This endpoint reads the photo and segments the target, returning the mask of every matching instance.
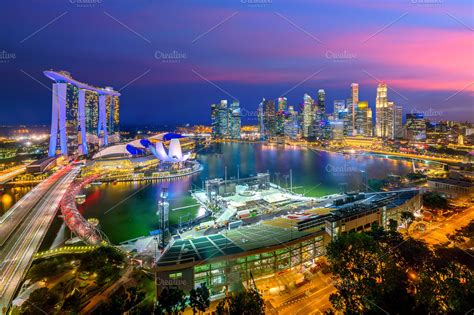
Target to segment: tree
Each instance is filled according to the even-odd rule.
[[[186,308],[186,304],[187,300],[186,295],[183,290],[179,289],[175,287],[165,287],[162,291],[157,301],[157,313],[160,314],[166,313],[167,314],[180,314]]]
[[[64,312],[69,313],[76,314],[79,312],[80,308],[81,300],[80,294],[76,289],[72,294],[65,298],[64,302],[61,309]]]
[[[392,314],[442,314],[446,313],[459,314],[465,313],[473,308],[474,295],[473,272],[473,264],[472,257],[465,251],[455,248],[439,248],[433,251],[424,242],[410,238],[404,238],[400,233],[392,231],[382,231],[375,226],[371,232],[342,235],[330,243],[327,248],[327,255],[334,276],[336,292],[330,296],[330,301],[336,310],[349,314],[361,313],[365,314],[386,312]]]
[[[58,303],[59,299],[57,295],[51,293],[48,288],[44,287],[36,290],[31,293],[28,299],[22,306],[21,310],[21,314],[33,314],[46,313],[48,314],[53,313],[53,310],[57,303]]]
[[[450,241],[457,243],[463,243],[468,239],[472,239],[474,235],[474,220],[471,220],[469,224],[461,228],[456,230],[454,234],[450,234],[447,236]]]
[[[189,303],[193,310],[193,314],[196,314],[199,310],[199,312],[203,312],[209,307],[210,303],[210,293],[208,288],[207,288],[205,283],[202,283],[197,289],[193,289],[190,291],[189,298]]]
[[[395,232],[397,231],[398,223],[396,220],[390,219],[389,220],[389,225],[388,223],[389,229],[390,231]]]
[[[254,289],[250,289],[228,296],[218,304],[216,311],[218,315],[261,315],[265,314],[265,305],[264,301],[262,297],[258,291]]]
[[[402,212],[401,213],[400,218],[404,225],[408,232],[409,227],[414,220],[415,218],[412,212],[408,211],[404,211]]]
[[[423,205],[431,209],[446,209],[448,206],[448,201],[445,197],[440,194],[436,192],[428,192],[424,194],[423,195]]]

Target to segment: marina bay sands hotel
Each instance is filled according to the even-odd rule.
[[[52,88],[52,115],[50,145],[48,155],[52,157],[61,154],[65,156],[82,155],[87,155],[92,148],[98,148],[120,140],[119,131],[119,99],[120,93],[109,87],[99,88],[74,80],[67,71],[44,71],[45,76],[54,81]]]

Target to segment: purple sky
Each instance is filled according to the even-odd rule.
[[[332,110],[332,100],[349,98],[351,82],[360,83],[360,97],[374,107],[377,82],[382,81],[389,85],[389,98],[404,107],[404,112],[421,111],[433,119],[450,119],[474,121],[474,9],[472,1],[427,0],[380,1],[368,0],[349,1],[339,0],[216,0],[212,1],[188,0],[159,1],[147,0],[78,0],[34,1],[2,2],[0,13],[0,68],[2,76],[0,87],[0,124],[35,123],[50,123],[51,82],[41,74],[46,69],[67,70],[78,80],[91,84],[122,89],[121,112],[123,123],[209,123],[210,104],[224,98],[238,98],[244,111],[244,123],[255,123],[255,110],[262,97],[275,98],[286,94],[291,106],[301,103],[304,92],[316,97],[317,89],[326,89],[328,109]]]

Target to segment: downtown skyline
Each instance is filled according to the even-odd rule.
[[[205,1],[198,4],[171,3],[153,4],[147,1],[133,5],[120,1],[69,1],[59,4],[46,1],[41,6],[26,2],[5,4],[0,15],[8,26],[1,29],[0,66],[5,79],[0,88],[0,123],[49,123],[51,96],[48,80],[42,76],[43,69],[67,70],[79,80],[95,85],[110,85],[121,92],[123,123],[209,123],[210,105],[217,99],[238,99],[243,110],[254,113],[262,97],[273,99],[283,96],[288,97],[288,104],[296,106],[302,102],[304,93],[316,96],[319,89],[325,89],[328,111],[332,112],[333,100],[349,98],[351,82],[360,83],[360,99],[367,100],[371,109],[375,108],[376,88],[379,82],[387,83],[391,100],[404,108],[404,114],[418,111],[433,113],[433,120],[449,119],[473,121],[473,69],[472,4],[468,1],[443,2],[423,1],[391,1],[387,3],[360,2],[348,5],[342,1],[298,1],[298,5],[290,6],[278,1],[243,1],[221,4]],[[242,124],[256,124],[255,117],[243,117]],[[21,112],[11,110],[11,106],[24,108]],[[17,27],[19,18],[23,27]]]

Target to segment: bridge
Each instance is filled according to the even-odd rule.
[[[79,254],[91,251],[96,249],[100,246],[98,245],[89,245],[85,246],[65,246],[49,250],[36,253],[33,257],[33,260],[35,260],[43,258],[50,258],[56,256],[68,254]]]
[[[450,158],[446,158],[431,156],[413,154],[394,152],[387,151],[371,150],[367,150],[366,153],[377,156],[382,156],[388,158],[402,158],[424,162],[428,162],[442,164],[442,165],[463,162],[459,159]]]

